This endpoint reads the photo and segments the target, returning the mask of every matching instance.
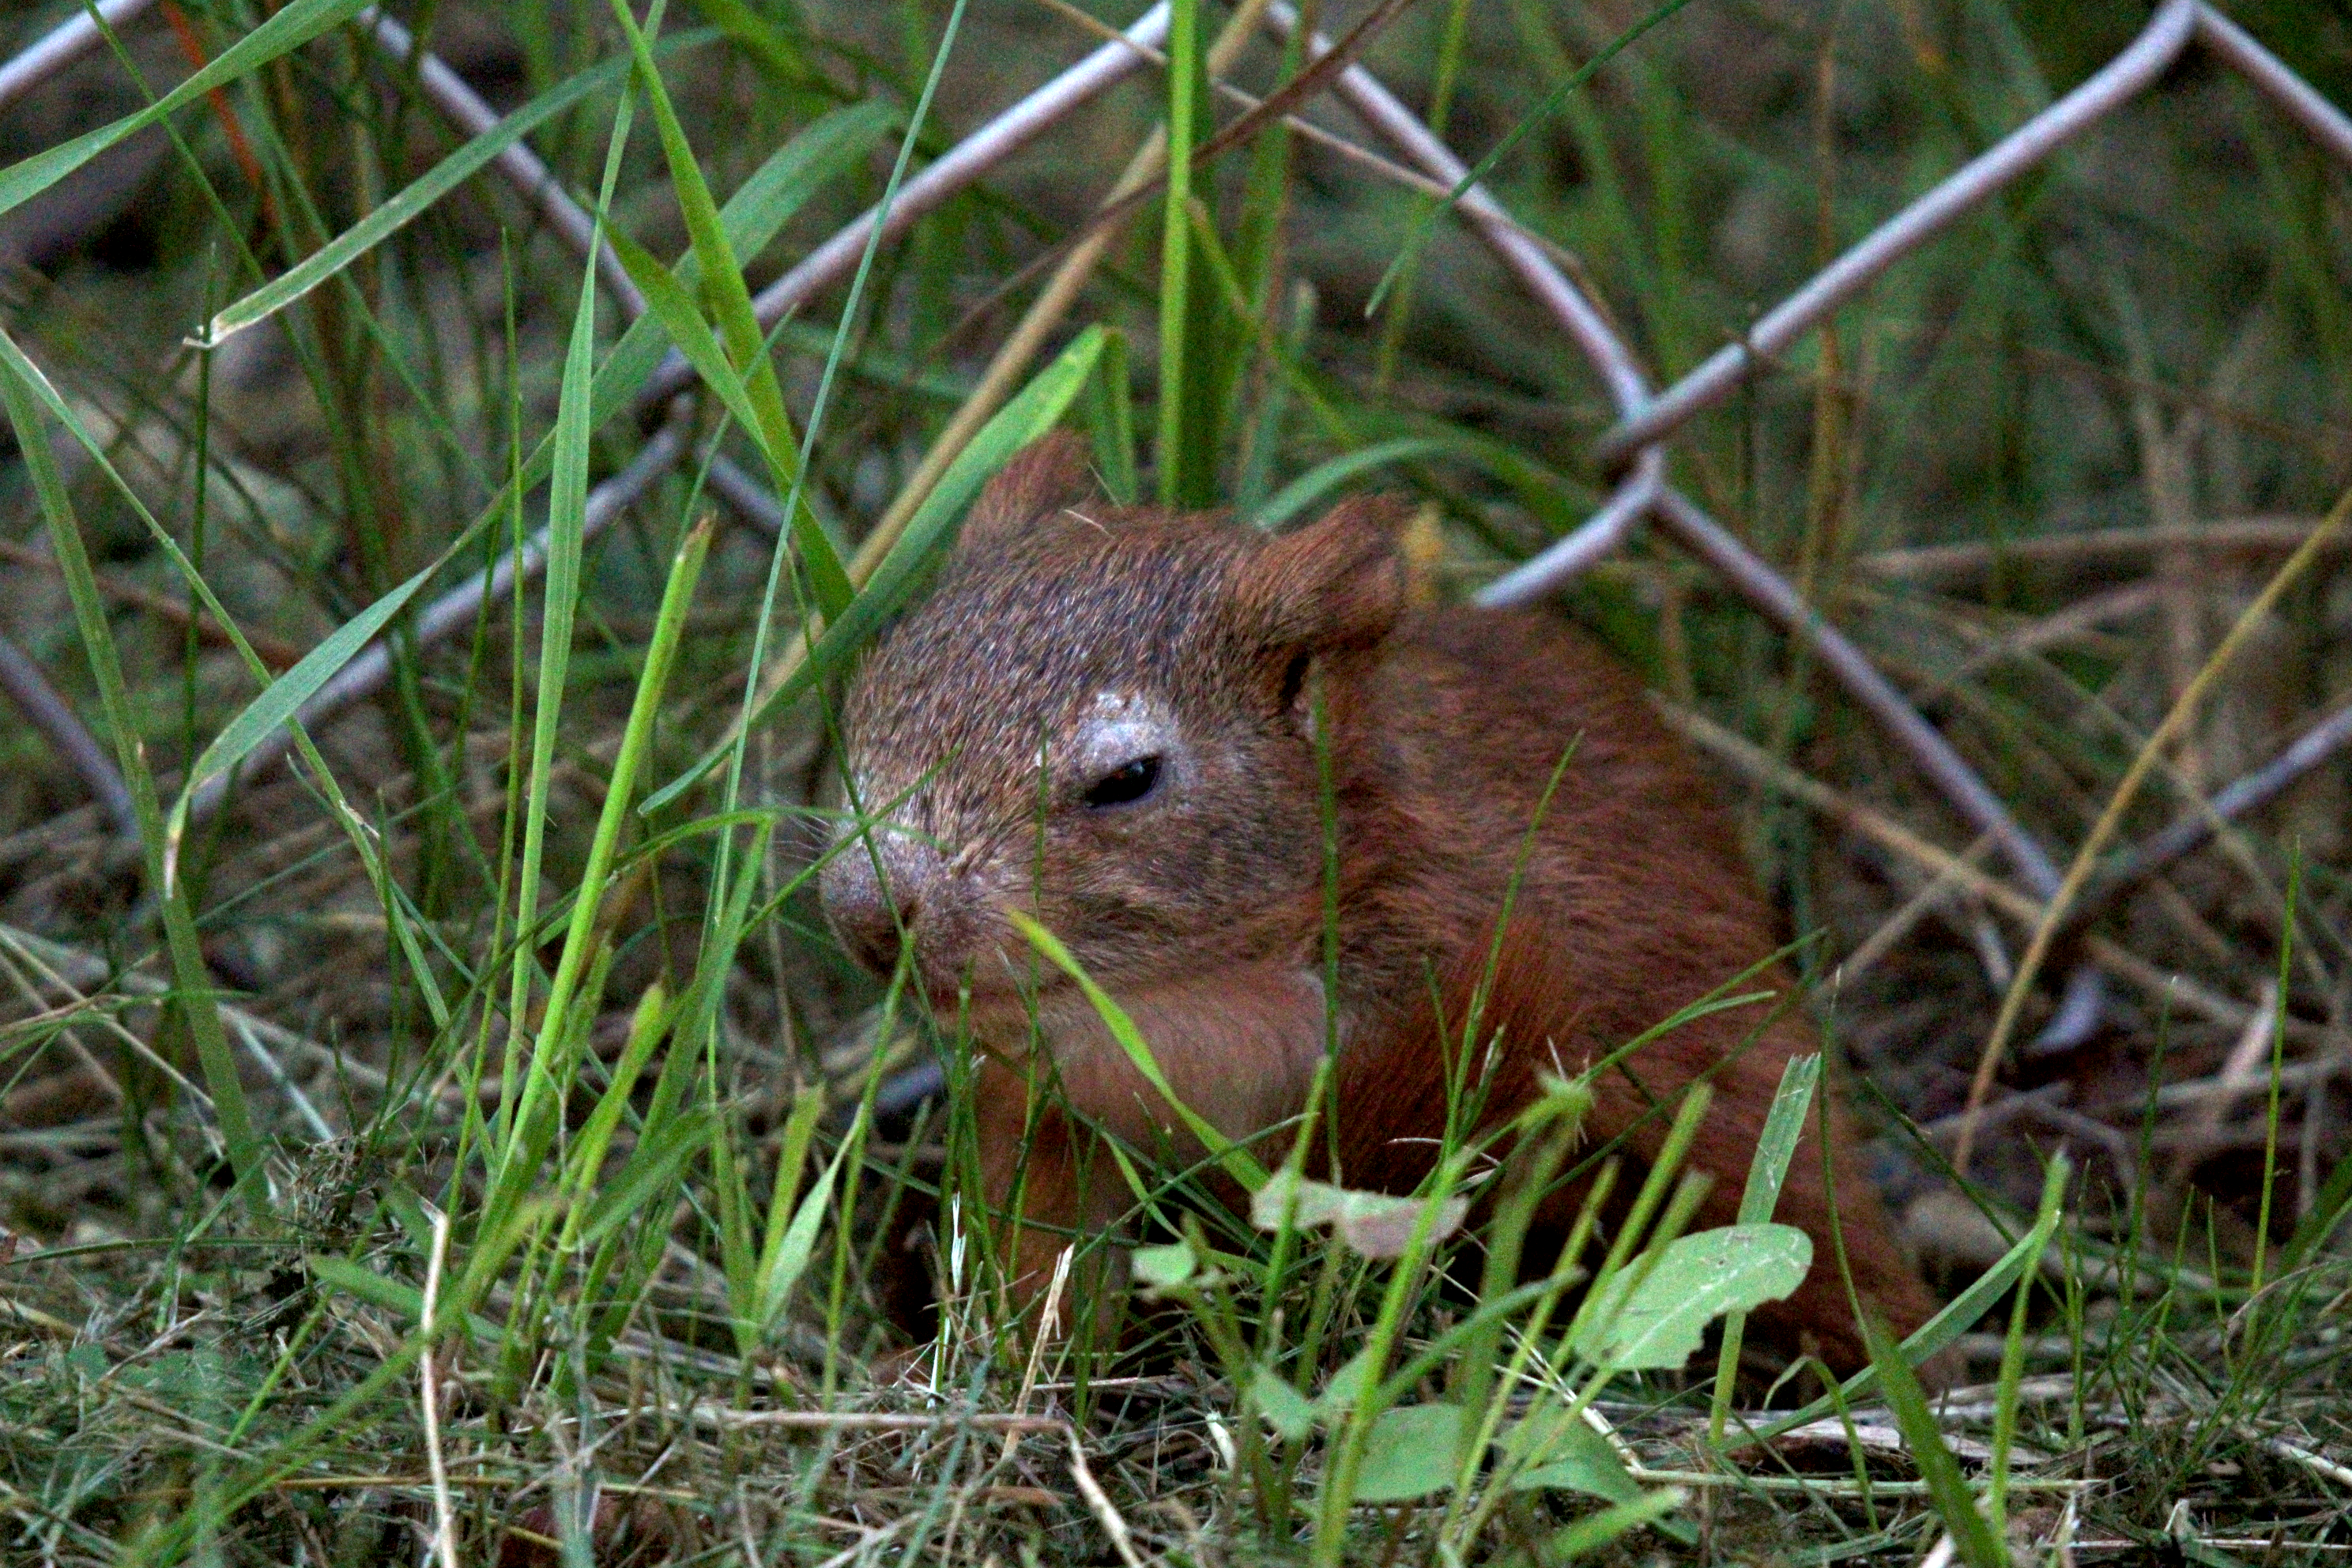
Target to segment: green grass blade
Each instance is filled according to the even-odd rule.
[[[651,109],[677,198],[702,272],[702,289],[712,309],[730,363],[742,382],[754,416],[745,428],[761,448],[780,494],[785,498],[792,531],[818,609],[829,618],[845,608],[854,593],[840,557],[799,494],[800,449],[741,268],[727,238],[718,208],[670,100],[648,41],[625,0],[614,0],[613,9],[628,39],[639,85]]]
[[[799,668],[753,707],[744,729],[755,728],[793,700],[842,671],[906,600],[952,540],[954,527],[983,484],[1017,452],[1055,426],[1086,385],[1106,347],[1108,332],[1091,326],[990,420],[945,473],[844,616],[830,621]],[[728,759],[733,742],[722,741],[681,774],[649,796],[641,809],[648,815],[666,808]]]
[[[1246,1190],[1254,1193],[1269,1179],[1265,1169],[1245,1148],[1228,1138],[1182,1101],[1169,1084],[1149,1046],[1125,1010],[1088,975],[1055,935],[1025,914],[1008,910],[1007,919],[1051,963],[1066,973],[1079,987],[1125,1055],[1203,1145]]]
[[[535,1095],[552,1081],[547,1066],[557,1054],[548,1048],[571,1011],[579,981],[595,945],[594,930],[621,833],[629,817],[635,783],[642,768],[685,626],[687,616],[715,530],[708,516],[689,531],[674,558],[651,640],[580,881],[569,927],[546,1005],[546,1025],[517,1118],[519,1127],[530,1124]]]
[[[139,824],[148,880],[161,910],[179,1009],[195,1046],[229,1163],[247,1202],[259,1213],[268,1211],[267,1190],[259,1179],[263,1150],[219,1013],[185,889],[171,886],[158,795],[100,593],[64,481],[51,449],[30,363],[5,332],[0,332],[0,394],[48,528],[55,560],[64,578],[85,653],[99,688],[107,725]]]
[[[1324,462],[1282,488],[1258,508],[1250,520],[1262,528],[1274,529],[1318,503],[1324,497],[1355,484],[1364,474],[1390,465],[1446,455],[1452,444],[1433,437],[1399,437],[1373,444]]]
[[[1924,1361],[1952,1343],[1982,1316],[2038,1260],[2057,1226],[2062,1214],[2055,1210],[2046,1215],[1966,1290],[1902,1342],[1902,1350],[1914,1363]],[[1769,1439],[1832,1412],[1832,1401],[1825,1395],[1733,1442],[1734,1448]],[[1840,1396],[1850,1402],[1878,1383],[1879,1369],[1874,1364],[1851,1376],[1840,1387]]]
[[[1167,157],[1161,257],[1160,326],[1160,359],[1156,458],[1158,497],[1164,506],[1184,505],[1196,481],[1185,471],[1186,353],[1192,335],[1188,294],[1192,269],[1192,162],[1197,136],[1197,84],[1202,76],[1198,0],[1171,0],[1167,49],[1169,92]]]
[[[233,771],[255,748],[292,720],[299,710],[386,627],[434,575],[434,568],[427,566],[339,627],[253,700],[208,743],[193,766],[165,824],[164,863],[167,879],[172,875],[194,796],[215,779]]]
[[[299,300],[418,216],[529,132],[625,77],[630,62],[617,59],[594,67],[502,119],[497,125],[468,141],[423,175],[291,268],[215,314],[207,325],[201,346],[212,347]],[[709,32],[667,40],[661,52],[669,53],[715,37]]]
[[[22,161],[0,172],[0,214],[5,214],[46,190],[112,147],[188,104],[305,44],[358,13],[368,0],[294,0],[146,108]]]
[[[1375,314],[1404,270],[1420,251],[1436,217],[1452,208],[1469,189],[1486,180],[1501,160],[1550,115],[1569,95],[1586,83],[1616,55],[1688,4],[1690,0],[1664,0],[1619,36],[1583,66],[1559,82],[1457,182],[1444,198],[1428,202],[1366,303],[1366,317]]]
[[[1770,1220],[1822,1074],[1822,1058],[1816,1053],[1792,1058],[1786,1066],[1754,1153],[1737,1222],[1745,1226]],[[1722,1331],[1716,1383],[1710,1414],[1710,1441],[1721,1442],[1744,1333],[1745,1311],[1727,1314]]]
[[[2010,1557],[1968,1488],[1958,1460],[1936,1423],[1926,1394],[1902,1350],[1877,1325],[1864,1322],[1874,1367],[1878,1370],[1884,1394],[1937,1512],[1963,1560],[1971,1568],[2010,1568]]]

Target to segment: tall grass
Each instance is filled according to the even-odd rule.
[[[1303,59],[1178,0],[1166,59],[914,226],[779,326],[754,317],[757,289],[1093,38],[1072,10],[1024,0],[438,5],[402,15],[508,114],[469,139],[353,23],[357,0],[177,0],[0,117],[0,392],[10,423],[0,624],[100,736],[138,816],[132,846],[33,727],[0,724],[0,1558],[50,1563],[480,1562],[1901,1561],[2160,1550],[2198,1561],[2333,1561],[2348,1488],[2340,1362],[2347,777],[2339,762],[2101,916],[2079,946],[2116,977],[2109,1032],[2070,1058],[1987,1055],[1991,1118],[1956,1172],[1957,1112],[1995,1016],[2047,1007],[2031,974],[2060,937],[1794,647],[1663,543],[1643,539],[1563,596],[1673,704],[1757,745],[1717,750],[1847,1072],[1792,1070],[1732,1229],[1686,1234],[1697,1193],[1676,1168],[1706,1092],[1664,1106],[1668,1154],[1639,1171],[1575,1141],[1586,1086],[1566,1080],[1498,1145],[1463,1110],[1421,1194],[1350,1194],[1249,1146],[1190,1171],[1114,1147],[1139,1234],[1132,1300],[1095,1300],[1110,1242],[1076,1237],[1052,1335],[1014,1324],[980,1198],[961,1031],[841,959],[817,917],[813,875],[892,803],[848,798],[832,699],[874,635],[919,595],[985,478],[1044,430],[1082,425],[1112,489],[1286,521],[1348,487],[1385,484],[1428,504],[1412,544],[1432,596],[1452,597],[1579,522],[1611,483],[1588,449],[1606,414],[1581,363],[1424,192],[1329,147],[1360,129],[1323,107],[1195,158]],[[2346,179],[2234,79],[2193,66],[1937,243],[1676,443],[1673,471],[1906,686],[2045,844],[2135,843],[2265,759],[2347,689],[2341,542],[2212,524],[2318,518],[2352,479]],[[1402,6],[1365,55],[1564,258],[1664,379],[1696,363],[1868,226],[2080,76],[2138,23],[2130,7],[1575,5]],[[1808,1105],[1865,1079],[1886,1186],[1953,1305],[1843,1386],[1805,1365],[1758,1375],[1740,1318],[1804,1266],[1771,1201]],[[633,288],[569,247],[494,162],[519,141],[547,159]],[[1517,1267],[1536,1194],[1579,1168],[1593,1202],[1550,1273]],[[2342,52],[2319,7],[2242,18],[2331,91]],[[388,671],[368,704],[272,740],[374,643]],[[539,562],[436,638],[424,616],[465,574]],[[613,514],[591,498],[667,440],[684,454]],[[1123,164],[1141,192],[1095,252],[1076,239]],[[1907,1368],[1940,1350],[1981,1384],[1937,1405]],[[670,350],[695,376],[677,405],[637,406]],[[14,50],[69,14],[47,5],[0,22]]]

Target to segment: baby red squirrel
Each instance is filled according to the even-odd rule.
[[[1075,985],[1038,958],[1006,914],[1031,913],[1131,1016],[1176,1096],[1229,1138],[1248,1138],[1302,1112],[1335,1010],[1339,1176],[1348,1186],[1408,1193],[1429,1172],[1447,1115],[1446,1062],[1491,963],[1478,1041],[1500,1040],[1483,1113],[1496,1127],[1538,1095],[1543,1073],[1578,1071],[1770,954],[1772,922],[1707,783],[1653,712],[1633,675],[1559,616],[1407,606],[1395,502],[1349,499],[1312,525],[1276,536],[1213,515],[1112,507],[1093,488],[1078,441],[1059,434],[1024,451],[982,493],[932,597],[880,643],[847,697],[844,731],[856,805],[882,818],[863,843],[843,844],[821,878],[826,914],[853,955],[885,974],[905,955],[940,1017],[964,1017],[978,1046],[974,1110],[989,1201],[1001,1208],[1016,1184],[1034,1226],[1101,1231],[1130,1205],[1114,1166],[1087,1172],[1079,1131],[1051,1103],[1031,1108],[1027,1051],[1044,1042],[1068,1107],[1140,1152],[1195,1147]],[[1744,1048],[1766,1008],[1714,1012],[1657,1037],[1598,1080],[1585,1134],[1654,1157],[1681,1090],[1712,1068],[1715,1100],[1688,1159],[1714,1180],[1694,1226],[1730,1224],[1784,1064],[1818,1045],[1801,1014],[1786,1008]],[[1754,1314],[1756,1331],[1793,1350],[1807,1335],[1841,1372],[1865,1359],[1834,1260],[1816,1130],[1790,1164],[1777,1215],[1814,1237],[1815,1266],[1797,1293]],[[1861,1300],[1899,1333],[1916,1328],[1934,1305],[1890,1230],[1842,1109],[1832,1107],[1837,1220]],[[1324,994],[1326,799],[1337,815],[1337,996]],[[1035,1289],[1066,1238],[1053,1229],[1013,1226],[1009,1265]],[[1578,1194],[1565,1192],[1538,1222],[1560,1235]],[[1773,967],[1754,981],[1786,994],[1791,977]]]

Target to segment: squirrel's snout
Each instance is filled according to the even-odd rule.
[[[856,841],[844,844],[820,878],[821,898],[828,921],[850,954],[872,972],[887,976],[896,969],[906,942],[917,939],[928,905],[937,906],[948,869],[941,857],[927,845],[900,836],[877,834],[869,846]]]

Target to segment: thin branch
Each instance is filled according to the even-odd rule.
[[[1647,378],[1605,317],[1481,184],[1464,193],[1455,209],[1546,310],[1553,314],[1598,372],[1621,411],[1638,407],[1648,396]],[[1452,189],[1468,167],[1365,67],[1356,63],[1342,72],[1333,91],[1406,162]],[[1297,23],[1294,7],[1278,0],[1268,7],[1268,26],[1286,38]],[[1309,53],[1318,58],[1330,50],[1330,41],[1318,35],[1309,40]]]
[[[1883,551],[1853,558],[1855,571],[1882,578],[1931,583],[1968,577],[2009,563],[2071,564],[2137,563],[2147,556],[2168,551],[2244,554],[2285,553],[2301,545],[2317,524],[2316,517],[2254,517],[2222,520],[2187,527],[2159,527],[2084,531],[2011,541],[1992,541]],[[2352,540],[2337,540],[2333,547],[2352,550]]]
[[[1606,504],[1580,527],[1504,575],[1487,583],[1473,595],[1481,607],[1502,608],[1533,602],[1616,551],[1636,524],[1656,509],[1664,488],[1663,447],[1644,448],[1633,472]]]
[[[2340,161],[2352,165],[2352,119],[2319,94],[2310,85],[2210,4],[2197,5],[2197,31],[2200,40],[2294,118],[2315,141]]]
[[[114,762],[49,681],[38,664],[5,636],[0,636],[0,689],[82,779],[121,834],[136,837],[138,821],[130,793]]]
[[[2062,935],[2080,930],[2126,891],[2154,877],[2211,840],[2223,824],[2263,807],[2285,792],[2291,785],[2352,742],[2352,704],[2347,704],[2310,728],[2266,764],[2241,777],[2212,795],[2205,809],[2161,831],[2118,858],[2081,895],[2059,925]]]

